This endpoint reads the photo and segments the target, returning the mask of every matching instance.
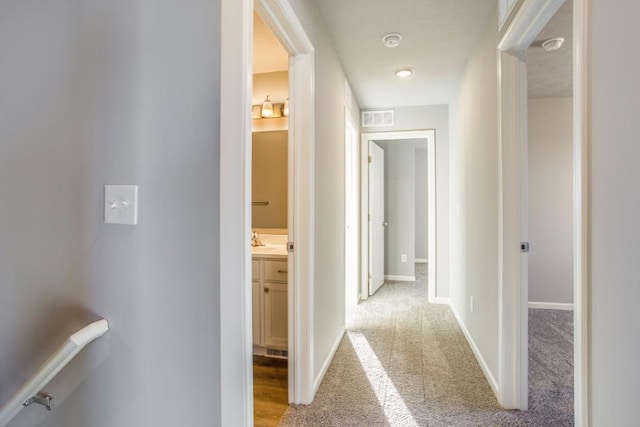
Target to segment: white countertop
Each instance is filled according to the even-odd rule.
[[[259,234],[259,238],[265,245],[263,246],[251,247],[252,258],[287,258],[288,254],[287,249],[287,235],[275,234]]]

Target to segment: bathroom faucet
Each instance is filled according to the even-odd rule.
[[[254,231],[255,232],[252,232],[251,242],[251,246],[254,247],[265,246],[265,245],[260,239],[258,233]]]

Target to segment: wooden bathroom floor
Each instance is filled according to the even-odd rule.
[[[284,414],[288,407],[287,365],[287,361],[284,360],[254,356],[253,362],[254,376],[254,427],[276,427]]]

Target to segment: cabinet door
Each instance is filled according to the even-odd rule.
[[[262,342],[261,319],[262,319],[260,283],[257,281],[252,281],[252,330],[253,344],[258,346],[263,345]]]
[[[288,308],[287,285],[280,283],[270,283],[264,283],[263,302],[264,300],[264,345],[270,347],[274,347],[286,349],[288,340],[288,328],[287,326]]]

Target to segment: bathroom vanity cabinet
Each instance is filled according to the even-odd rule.
[[[288,300],[287,277],[287,256],[272,256],[267,257],[254,255],[252,259],[252,300],[253,338],[254,354],[271,357],[286,358],[288,345]]]

